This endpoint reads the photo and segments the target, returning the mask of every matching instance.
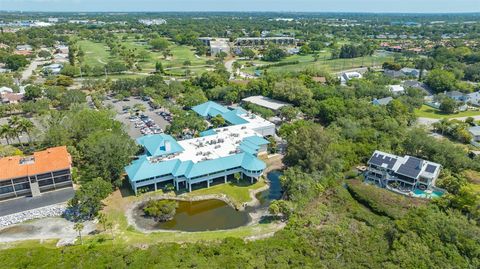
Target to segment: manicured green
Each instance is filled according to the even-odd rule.
[[[84,63],[93,66],[103,66],[108,63],[110,59],[110,55],[109,50],[105,43],[95,42],[88,40],[78,40],[78,45],[85,53],[84,59]]]
[[[437,119],[447,118],[448,119],[461,117],[480,116],[480,110],[475,111],[473,110],[466,111],[452,114],[445,114],[443,113],[439,110],[426,105],[422,105],[421,109],[416,109],[414,114],[418,117]]]
[[[361,57],[349,59],[330,59],[330,50],[325,50],[319,53],[318,60],[314,61],[313,55],[295,55],[289,56],[280,61],[281,62],[299,61],[299,63],[294,65],[289,65],[278,67],[274,67],[268,68],[268,72],[279,73],[297,72],[302,71],[308,68],[325,69],[334,72],[362,67],[372,67],[381,66],[384,62],[392,60],[394,56],[375,54],[372,56]],[[255,67],[248,67],[244,69],[245,72],[253,74]],[[271,64],[270,62],[260,61],[252,61],[256,64],[261,65]]]
[[[227,196],[235,205],[239,206],[246,202],[251,201],[250,191],[264,187],[266,183],[262,177],[260,180],[252,185],[248,180],[242,180],[238,183],[234,180],[226,184],[221,184],[208,188],[204,188],[193,191],[191,193],[187,193],[187,196],[195,196],[215,194],[223,194]]]

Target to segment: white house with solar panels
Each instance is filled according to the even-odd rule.
[[[428,161],[407,155],[403,157],[379,151],[375,151],[368,162],[368,168],[365,177],[366,181],[375,183],[379,186],[405,194],[419,195],[420,197],[425,192],[437,191],[441,190],[435,187],[435,183],[439,175],[441,168],[440,164]]]
[[[167,134],[149,135],[138,138],[136,142],[144,148],[144,154],[140,156],[125,168],[129,181],[136,194],[140,188],[151,190],[161,189],[167,184],[171,184],[178,190],[183,187],[191,192],[192,187],[209,187],[213,184],[226,183],[238,173],[244,177],[248,177],[252,183],[262,175],[267,165],[258,156],[267,153],[268,140],[263,137],[275,135],[275,124],[240,108],[230,109],[213,102],[208,102],[191,108],[206,119],[220,115],[231,125],[202,132],[200,137],[179,141]]]

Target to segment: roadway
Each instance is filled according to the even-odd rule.
[[[2,201],[0,203],[0,217],[16,213],[34,209],[52,205],[56,204],[63,203],[69,200],[74,196],[74,191],[72,187],[62,189],[48,192],[44,193],[40,196],[36,197],[23,197],[10,200]]]
[[[442,119],[437,119],[421,117],[418,117],[417,119],[417,123],[421,125],[425,125],[431,127],[432,124],[441,120]],[[454,120],[452,119],[464,121],[470,117],[459,117],[455,118],[449,118],[449,120]],[[475,121],[479,121],[480,119],[480,115],[476,115],[478,116],[471,116]]]
[[[33,71],[35,71],[39,65],[43,65],[45,62],[38,57],[34,59],[30,64],[21,74],[21,82],[28,80],[28,79],[33,73]]]

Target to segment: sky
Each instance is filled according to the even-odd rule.
[[[27,11],[75,11],[79,12],[98,11],[179,11],[265,11],[318,12],[379,12],[402,13],[440,13],[463,12],[480,12],[480,0],[402,0],[398,1],[386,0],[0,0],[0,10]]]

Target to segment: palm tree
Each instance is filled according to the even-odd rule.
[[[0,126],[0,137],[6,139],[8,145],[10,145],[10,139],[12,136],[14,130],[13,129],[9,124],[4,124]]]
[[[79,222],[78,222],[74,224],[74,230],[78,232],[81,244],[83,244],[82,235],[81,233],[84,227],[83,223]]]
[[[19,143],[23,148],[23,145],[20,139],[20,135],[19,135],[21,132],[19,128],[20,121],[21,121],[20,117],[16,116],[12,116],[8,121],[10,126],[13,130],[12,133],[14,133],[14,136],[17,137]]]
[[[22,133],[26,133],[28,137],[29,141],[30,144],[31,142],[31,136],[30,134],[34,127],[34,124],[29,120],[25,118],[21,118],[18,123],[17,127],[20,132]]]

